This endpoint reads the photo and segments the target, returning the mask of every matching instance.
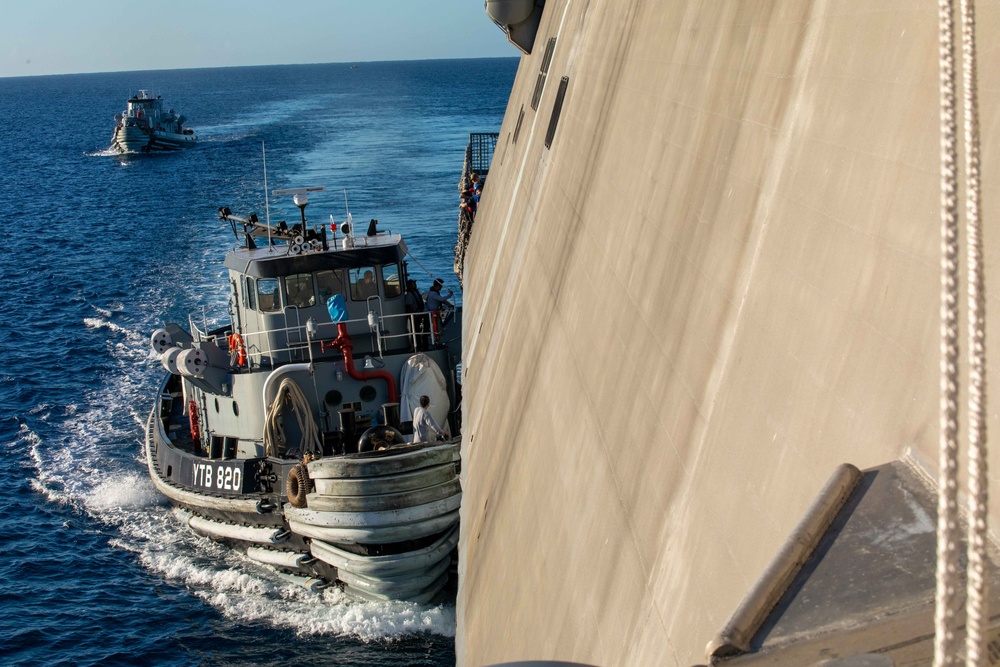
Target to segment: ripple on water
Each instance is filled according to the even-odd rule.
[[[456,188],[467,132],[499,127],[518,60],[363,64],[356,71],[345,65],[245,68],[0,79],[0,113],[8,131],[0,135],[0,163],[5,166],[0,208],[8,213],[7,241],[0,250],[0,343],[5,347],[0,392],[0,438],[8,464],[0,468],[0,600],[15,613],[0,615],[0,654],[13,665],[196,664],[316,664],[335,660],[344,665],[446,665],[454,663],[455,606],[349,602],[335,589],[316,596],[281,580],[272,570],[185,530],[147,479],[141,454],[143,425],[163,370],[148,349],[148,334],[167,321],[186,323],[189,313],[225,318],[227,298],[221,260],[234,241],[230,230],[215,218],[218,206],[264,212],[261,143],[266,144],[269,186],[326,185],[328,190],[311,198],[310,211],[318,220],[343,219],[345,190],[355,219],[379,218],[381,228],[403,233],[418,263],[409,265],[421,284],[430,282],[423,269],[457,287],[451,271],[456,219]],[[126,159],[108,148],[114,115],[139,86],[155,86],[202,136],[200,147],[170,155]],[[74,133],[33,133],[37,120],[53,102],[72,102]],[[273,218],[298,216],[291,203],[271,201]],[[33,136],[34,151],[23,151],[22,136]]]

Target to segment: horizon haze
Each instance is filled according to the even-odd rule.
[[[406,0],[379,0],[362,4],[340,0],[299,0],[281,5],[256,0],[204,3],[182,0],[169,4],[170,11],[152,10],[138,4],[100,0],[80,4],[62,0],[41,0],[31,3],[3,2],[5,19],[0,26],[0,77],[220,67],[518,56],[518,51],[489,19],[480,0],[437,0],[423,4]]]

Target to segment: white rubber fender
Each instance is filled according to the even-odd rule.
[[[195,531],[215,538],[230,539],[259,544],[272,544],[279,543],[287,539],[287,532],[280,528],[268,528],[252,527],[215,521],[194,515],[180,508],[174,508],[175,514],[184,521]]]
[[[426,354],[418,353],[409,357],[402,370],[402,389],[400,395],[400,420],[411,421],[413,412],[419,405],[420,395],[427,395],[430,400],[430,412],[435,421],[445,429],[450,406],[445,378],[438,364]]]

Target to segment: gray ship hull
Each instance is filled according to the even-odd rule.
[[[457,664],[473,666],[534,658],[612,666],[725,664],[717,638],[739,609],[766,622],[729,647],[732,665],[930,664],[934,588],[933,567],[917,569],[903,555],[934,565],[934,505],[923,504],[917,481],[938,479],[941,276],[939,53],[936,4],[811,2],[546,0],[533,45],[521,60],[464,260],[466,430],[476,441],[463,458],[462,575],[457,610]],[[818,523],[815,557],[799,570],[770,569],[833,474],[845,462],[878,479],[901,467],[918,472],[859,532],[857,557],[831,558],[879,485],[854,490],[828,531]],[[978,3],[983,192],[993,191],[1000,168],[1000,91],[992,84],[999,65],[989,46],[1000,40],[1000,14],[995,3]],[[813,587],[791,575],[830,575],[824,592],[833,595],[866,578],[864,550],[882,555],[884,579],[866,614],[845,615],[841,605],[817,603],[792,621],[767,614],[796,613]],[[987,284],[997,284],[999,197],[982,197]],[[1000,383],[1000,309],[992,292],[987,300],[988,387]],[[987,508],[993,532],[1000,521],[1000,494],[992,493]],[[876,632],[878,623],[903,618],[896,634]],[[997,434],[1000,416],[991,408],[986,430]],[[1000,448],[991,446],[989,466],[1000,466]],[[992,564],[986,569],[992,591],[1000,584]]]

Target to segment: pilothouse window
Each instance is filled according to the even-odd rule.
[[[384,293],[386,298],[398,297],[402,292],[402,288],[399,276],[399,268],[398,264],[388,264],[382,266],[383,287]]]
[[[272,312],[280,310],[280,301],[278,295],[278,283],[277,279],[268,278],[270,279],[261,279],[257,280],[257,292],[260,312]]]
[[[374,267],[370,266],[360,268],[350,269],[349,274],[351,286],[351,296],[354,301],[363,301],[372,296],[377,296],[378,292],[375,277]]]
[[[312,274],[296,274],[285,277],[285,283],[286,293],[288,297],[288,305],[303,308],[314,306],[316,302],[312,278]]]
[[[245,307],[249,309],[256,309],[256,296],[253,283],[253,279],[249,277],[246,277],[245,285],[246,285],[244,293],[245,295]]]
[[[316,272],[316,280],[318,288],[318,295],[321,303],[325,303],[333,294],[344,294],[343,278],[340,271],[328,270]]]

